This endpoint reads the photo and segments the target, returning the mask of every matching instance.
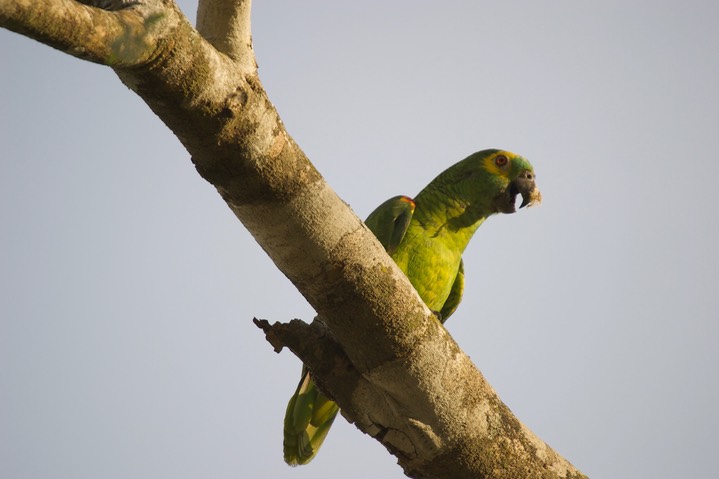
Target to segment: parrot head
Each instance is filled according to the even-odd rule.
[[[453,193],[469,205],[469,210],[480,210],[485,214],[490,215],[496,213],[514,213],[517,209],[516,203],[520,194],[522,199],[519,208],[535,205],[541,203],[541,194],[535,183],[535,176],[533,167],[524,157],[504,150],[489,149],[480,151],[471,155],[444,172],[440,177],[446,175],[441,182],[449,187]]]

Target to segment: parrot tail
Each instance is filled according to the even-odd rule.
[[[294,394],[288,404],[284,422],[284,436],[283,445],[285,462],[292,466],[303,465],[308,463],[315,457],[329,430],[339,410],[339,406],[320,392],[310,377],[309,371],[303,366],[302,377]]]

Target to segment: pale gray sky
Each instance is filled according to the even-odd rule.
[[[719,6],[716,2],[620,1],[294,2],[255,2],[253,31],[261,78],[292,135],[344,200],[362,217],[390,195],[414,194],[440,171],[473,151],[490,147],[508,148],[532,160],[545,201],[540,208],[488,220],[466,252],[467,286],[465,301],[446,326],[520,419],[592,478],[714,477],[719,396],[718,218],[714,208],[719,127]],[[339,418],[318,458],[307,467],[290,469],[281,460],[282,415],[299,375],[300,363],[288,352],[276,355],[250,320],[254,316],[277,320],[312,317],[311,309],[254,242],[212,188],[199,177],[177,139],[108,69],[75,59],[15,34],[0,30],[0,477],[11,479],[60,478],[328,478],[405,477],[393,459],[376,443]],[[180,3],[194,19],[195,2]]]

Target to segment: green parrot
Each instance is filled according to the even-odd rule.
[[[516,201],[518,194],[523,198],[519,208],[541,203],[541,195],[535,184],[535,176],[532,165],[523,157],[503,150],[490,149],[475,153],[445,170],[431,182],[413,199],[406,196],[397,196],[384,202],[371,213],[365,222],[410,281],[426,304],[443,322],[455,311],[461,300],[464,286],[464,275],[462,254],[477,228],[490,216],[496,213],[512,213],[516,211]],[[284,459],[291,466],[307,464],[315,457],[339,410],[338,405],[319,391],[312,380],[309,370],[303,366],[301,379],[287,407],[284,423]]]

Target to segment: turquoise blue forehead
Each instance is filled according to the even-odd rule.
[[[533,171],[533,167],[529,161],[525,158],[516,154],[512,160],[512,169],[517,172],[525,170]]]

